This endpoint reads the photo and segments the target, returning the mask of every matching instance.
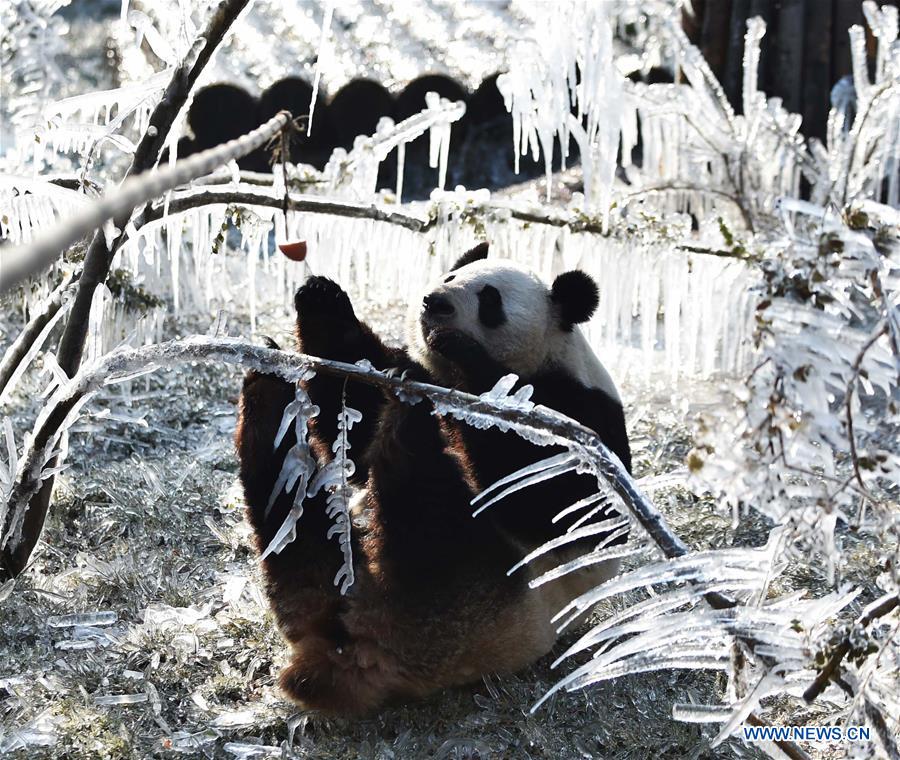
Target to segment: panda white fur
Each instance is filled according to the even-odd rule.
[[[456,268],[429,286],[427,292],[431,298],[445,298],[455,310],[444,322],[464,331],[486,348],[493,358],[521,377],[528,377],[547,365],[561,366],[586,387],[598,388],[621,403],[618,391],[609,373],[599,360],[575,322],[563,322],[553,314],[555,307],[547,286],[536,273],[513,261],[477,258]],[[440,375],[443,359],[427,346],[421,325],[423,317],[429,319],[428,309],[414,302],[409,309],[407,331],[411,355]],[[483,308],[485,287],[500,291],[504,321],[489,327],[478,316]],[[580,279],[589,289],[597,287],[578,271],[565,276]],[[434,323],[441,321],[442,315],[433,314]],[[596,306],[595,296],[589,294],[590,301]]]
[[[592,477],[569,473],[512,494],[473,520],[470,502],[479,491],[521,467],[557,453],[496,430],[480,430],[434,415],[427,401],[410,406],[373,388],[320,375],[305,383],[308,394],[321,409],[310,429],[310,442],[319,461],[330,458],[342,396],[364,416],[349,434],[356,470],[353,480],[367,521],[353,533],[356,581],[345,597],[338,593],[332,583],[342,560],[337,546],[324,538],[329,526],[323,493],[306,501],[296,541],[264,561],[269,599],[280,628],[292,648],[292,659],[279,680],[288,697],[306,707],[347,714],[367,713],[390,701],[421,697],[439,689],[523,667],[549,651],[557,636],[549,619],[564,603],[618,571],[615,561],[594,565],[530,590],[528,580],[576,554],[589,551],[604,535],[580,542],[508,577],[507,570],[534,548],[563,533],[570,522],[551,520],[560,510],[597,491]],[[595,430],[630,469],[630,455],[621,402],[613,382],[576,326],[590,318],[599,301],[596,284],[583,272],[564,272],[548,287],[535,274],[511,262],[487,259],[486,243],[464,254],[409,313],[409,351],[388,348],[355,314],[346,293],[329,279],[313,277],[295,296],[299,349],[309,354],[349,362],[367,359],[378,369],[401,368],[417,379],[482,394],[510,371],[534,387],[533,401],[558,410]],[[251,372],[245,380],[236,439],[248,512],[260,550],[267,545],[292,505],[293,494],[284,494],[266,509],[286,451],[296,442],[288,435],[273,455],[273,440],[294,388],[276,378]]]

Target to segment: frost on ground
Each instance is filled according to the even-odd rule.
[[[666,757],[748,755],[734,740],[715,750],[705,748],[717,727],[671,721],[673,703],[717,703],[725,684],[723,675],[675,670],[602,682],[583,692],[557,694],[531,716],[530,707],[578,660],[551,671],[550,664],[584,629],[568,632],[552,655],[525,671],[443,693],[428,701],[389,709],[366,720],[335,720],[300,712],[280,698],[274,681],[287,653],[269,614],[236,480],[237,463],[231,442],[241,373],[228,366],[204,366],[157,373],[105,392],[131,395],[132,406],[96,400],[72,434],[71,467],[58,481],[56,503],[31,568],[18,579],[0,608],[0,751],[15,757],[223,757],[410,758],[421,757],[644,758],[648,752]],[[669,394],[626,393],[637,475],[678,471],[690,446],[687,405]],[[676,484],[654,493],[676,531],[695,549],[764,543],[768,527],[762,524],[735,537],[730,522]],[[875,551],[859,544],[859,583],[874,575],[869,566]],[[821,576],[787,577],[798,588],[820,588]],[[598,615],[628,606],[627,594],[605,604]],[[374,315],[390,328],[393,314]]]

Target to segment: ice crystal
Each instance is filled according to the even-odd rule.
[[[297,522],[303,514],[303,503],[307,495],[307,491],[316,469],[315,461],[311,454],[307,440],[307,428],[310,420],[319,413],[319,409],[310,400],[302,386],[298,382],[295,393],[295,399],[286,406],[282,418],[274,443],[275,450],[279,447],[290,426],[293,424],[296,439],[294,445],[286,452],[279,475],[274,486],[265,513],[267,517],[275,501],[281,493],[294,493],[292,506],[282,524],[262,554],[261,560],[273,553],[279,553],[296,538]],[[312,375],[305,373],[303,379],[309,379]]]
[[[355,465],[348,453],[350,446],[348,434],[353,425],[362,420],[362,413],[345,405],[345,395],[342,399],[342,407],[338,416],[337,435],[332,447],[335,458],[319,470],[309,489],[309,496],[314,497],[322,488],[327,491],[327,515],[334,522],[327,534],[327,538],[337,537],[343,557],[343,563],[335,577],[334,584],[340,586],[341,594],[346,594],[354,581],[350,509],[350,500],[353,494],[353,489],[348,480],[355,473]]]

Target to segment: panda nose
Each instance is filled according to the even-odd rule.
[[[444,296],[434,293],[424,296],[423,305],[426,314],[433,317],[448,317],[454,314],[455,309],[452,303]]]

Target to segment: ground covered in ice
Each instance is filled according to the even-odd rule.
[[[532,716],[528,710],[558,677],[547,658],[515,676],[495,677],[363,720],[333,720],[300,712],[280,699],[275,682],[286,653],[261,594],[260,577],[243,512],[232,443],[240,372],[216,365],[165,372],[110,389],[72,435],[71,468],[58,481],[54,509],[33,562],[0,604],[0,751],[20,757],[218,757],[413,758],[422,757],[611,758],[748,756],[734,741],[713,750],[707,746],[715,728],[675,722],[670,718],[673,702],[716,703],[725,680],[713,674],[675,671],[629,677],[554,698]],[[683,469],[693,415],[711,389],[630,390],[624,382],[638,477]],[[743,528],[740,536],[706,503],[677,487],[656,492],[656,499],[678,532],[695,548],[761,542],[766,531]],[[286,342],[290,325],[281,317],[259,326]],[[388,333],[397,336],[399,310],[374,315]],[[807,588],[821,585],[822,577],[792,578]],[[629,603],[621,597],[611,607]],[[174,322],[165,331],[175,336]]]

